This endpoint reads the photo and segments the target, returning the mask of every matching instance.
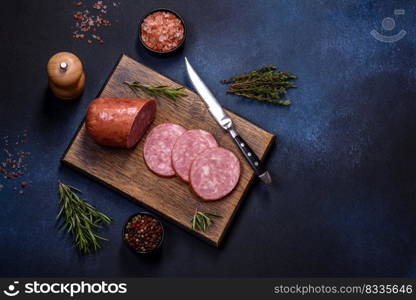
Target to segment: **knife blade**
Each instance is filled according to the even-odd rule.
[[[270,184],[272,180],[270,174],[267,170],[264,165],[254,152],[240,135],[234,127],[232,120],[226,113],[215,97],[196,72],[186,57],[185,58],[185,63],[188,76],[190,81],[195,89],[206,105],[210,113],[218,124],[231,135],[231,136],[257,176],[265,183]]]

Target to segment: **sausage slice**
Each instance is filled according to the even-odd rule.
[[[86,129],[89,134],[98,144],[106,146],[124,148],[130,148],[136,145],[148,127],[153,122],[156,111],[156,103],[154,100],[130,98],[97,98],[91,102],[87,110],[86,121]]]
[[[182,179],[187,182],[189,181],[189,171],[192,163],[199,153],[209,148],[218,147],[217,141],[215,139],[210,133],[204,130],[196,129],[192,130],[189,130],[179,137],[176,142],[172,150],[172,164],[175,171],[178,176]]]
[[[193,162],[191,166],[189,177],[192,190],[201,198],[207,201],[217,200],[222,198],[231,192],[238,183],[240,175],[240,163],[237,157],[230,151],[224,148],[218,147],[208,149],[199,154]]]
[[[175,172],[172,166],[172,162],[171,157],[172,149],[178,137],[182,135],[186,130],[185,128],[177,124],[169,123],[163,123],[153,128],[147,137],[145,141],[143,153],[145,162],[149,169],[160,176],[167,177],[175,176]]]

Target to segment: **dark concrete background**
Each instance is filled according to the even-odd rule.
[[[29,160],[30,174],[26,178],[31,182],[22,195],[12,189],[19,181],[0,180],[5,186],[0,193],[0,276],[167,276],[223,277],[234,276],[416,276],[416,201],[415,197],[416,143],[415,23],[416,5],[408,1],[314,1],[310,0],[266,1],[122,1],[121,6],[108,12],[112,20],[119,19],[112,27],[103,31],[104,45],[91,45],[71,39],[73,1],[14,1],[3,2],[0,11],[0,135],[14,137],[27,129],[30,141],[24,148],[32,152]],[[187,55],[223,105],[277,135],[278,139],[269,156],[268,163],[275,181],[271,187],[255,182],[247,195],[220,249],[213,248],[170,223],[166,223],[166,238],[161,258],[151,259],[136,256],[123,247],[121,236],[122,225],[128,216],[142,208],[129,200],[60,163],[60,159],[81,121],[88,103],[96,96],[121,53],[125,53],[180,82],[187,84],[182,56]],[[115,219],[105,234],[112,240],[96,255],[78,256],[69,237],[55,230],[55,219],[58,209],[56,191],[58,179],[80,188],[91,202]],[[224,94],[226,87],[218,83],[220,79],[264,65],[275,64],[299,76],[298,88],[288,93],[294,104],[288,108],[259,103]],[[177,9],[188,24],[189,34],[183,53],[169,58],[154,58],[138,46],[137,23],[140,16],[157,7]],[[51,55],[60,50],[73,51],[84,61],[87,80],[85,93],[79,101],[66,103],[54,99],[47,90],[46,63]],[[396,16],[397,25],[393,34],[404,28],[408,33],[401,41],[391,44],[377,42],[369,33],[373,28],[381,31],[381,19],[392,15],[395,8],[406,9],[405,16]]]

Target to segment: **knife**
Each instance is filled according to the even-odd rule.
[[[255,173],[264,183],[269,184],[272,182],[271,177],[264,165],[254,152],[239,134],[234,127],[232,120],[225,112],[214,96],[195,71],[185,56],[186,69],[189,78],[194,88],[205,103],[209,111],[218,124],[229,133],[241,151]]]

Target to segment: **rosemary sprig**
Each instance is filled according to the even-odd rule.
[[[193,230],[197,230],[201,231],[206,232],[207,228],[214,222],[212,218],[222,218],[222,216],[217,214],[198,211],[196,208],[195,213],[192,217],[191,221],[192,227]]]
[[[64,228],[73,235],[74,243],[75,245],[81,253],[90,253],[96,251],[102,247],[100,243],[101,240],[108,240],[95,232],[97,229],[101,228],[101,223],[108,225],[112,221],[109,217],[99,211],[93,206],[78,196],[76,192],[81,193],[79,190],[71,186],[59,182],[58,188],[58,192],[60,199],[60,205],[61,207],[56,219],[61,219],[61,223],[60,228]]]
[[[230,93],[248,98],[280,105],[284,105],[286,106],[291,104],[290,100],[281,99],[281,95],[286,94],[286,90],[296,86],[291,80],[298,78],[286,71],[281,71],[277,72],[277,67],[273,65],[267,65],[256,70],[220,81],[223,83],[229,84],[229,88],[226,93]]]
[[[147,94],[155,96],[160,96],[165,97],[172,100],[176,100],[182,97],[187,97],[187,94],[183,93],[184,87],[175,88],[171,88],[167,86],[161,85],[157,86],[143,85],[136,81],[130,82],[125,81],[124,83],[136,94],[141,91]]]

